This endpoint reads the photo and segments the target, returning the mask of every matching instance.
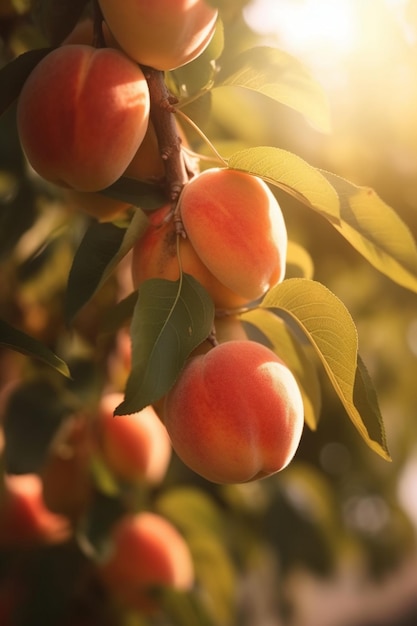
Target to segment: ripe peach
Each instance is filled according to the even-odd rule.
[[[114,409],[123,401],[123,394],[116,392],[104,395],[101,400],[96,424],[99,446],[104,460],[118,478],[128,481],[145,481],[151,483],[159,483],[164,477],[171,459],[171,445],[166,429],[151,406],[146,407],[141,411],[135,414],[120,416],[114,416]]]
[[[249,301],[257,299],[273,286],[284,279],[287,244],[287,232],[282,212],[276,199],[268,187],[260,178],[235,170],[215,168],[202,172],[186,184],[180,198],[180,213],[186,233],[194,249],[202,261],[217,279],[227,287]]]
[[[167,519],[150,512],[142,512],[134,515],[127,515],[116,523],[111,534],[112,549],[107,559],[99,565],[99,575],[106,587],[114,593],[116,597],[128,606],[144,611],[152,612],[158,606],[148,593],[158,586],[168,586],[180,591],[186,591],[192,587],[194,580],[194,569],[190,550],[182,535]]]
[[[204,354],[193,357],[186,364],[173,387],[167,394],[164,412],[164,421],[174,449],[185,464],[208,480],[218,483],[237,483],[262,478],[281,470],[292,460],[300,440],[303,427],[303,402],[300,390],[293,375],[283,362],[269,349],[257,342],[236,340],[223,343]]]
[[[134,244],[132,258],[132,273],[133,283],[136,289],[146,280],[152,278],[162,278],[173,281],[178,279],[180,274],[179,264],[177,256],[177,237],[173,220],[165,221],[170,211],[170,206],[165,206],[153,213],[150,218],[150,224],[144,235]],[[217,308],[235,308],[247,304],[247,299],[240,296],[222,284],[209,270],[196,253],[189,239],[180,238],[179,242],[182,271],[191,275],[203,285],[211,296]]]
[[[106,23],[122,49],[138,63],[160,70],[172,70],[194,60],[208,45],[213,35],[218,12],[203,0],[133,0],[126,0],[122,3],[115,0],[98,0]]]
[[[20,475],[5,475],[5,489],[0,504],[0,546],[27,547],[42,543],[54,543],[67,539],[70,533],[68,521],[65,517],[53,513],[46,508],[43,497],[41,480],[37,474],[24,474]]]
[[[140,68],[119,51],[107,48],[98,49],[82,44],[62,46],[49,53],[34,69],[25,83],[18,100],[17,123],[22,147],[31,165],[38,174],[51,182],[81,191],[98,191],[110,185],[120,177],[132,160],[145,135],[148,124],[150,103],[148,86]]]

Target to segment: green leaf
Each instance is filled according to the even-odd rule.
[[[211,299],[203,287],[191,276],[185,274],[177,281],[170,281],[163,279],[152,279],[144,282],[141,287],[131,326],[132,352],[132,369],[126,386],[125,399],[116,409],[115,414],[122,415],[137,412],[161,398],[174,383],[188,356],[211,332],[214,319],[214,306]]]
[[[104,313],[104,318],[100,330],[104,333],[112,333],[117,331],[131,321],[138,296],[138,291],[134,291],[105,312]]]
[[[289,240],[287,248],[286,267],[286,272],[285,274],[286,278],[291,278],[298,277],[312,279],[314,275],[314,264],[310,255],[304,247],[293,241]]]
[[[33,358],[40,360],[51,367],[64,376],[70,378],[71,376],[69,369],[66,363],[61,359],[46,346],[42,343],[23,332],[15,328],[3,320],[0,320],[0,344],[6,347],[14,350]]]
[[[344,238],[376,268],[396,283],[413,291],[417,292],[417,249],[416,242],[407,226],[393,209],[382,200],[373,189],[366,187],[359,187],[350,182],[331,173],[321,172],[334,187],[340,198],[340,224],[332,224]]]
[[[330,132],[330,113],[329,104],[323,89],[299,60],[284,51],[263,45],[245,50],[224,65],[215,82],[215,87],[235,87],[253,90],[293,109],[304,116],[314,127],[323,132]]]
[[[358,352],[358,343],[356,327],[348,311],[341,301],[330,291],[318,282],[294,278],[285,281],[271,290],[260,304],[264,307],[281,309],[289,314],[308,338],[315,350],[333,387],[338,395],[348,415],[368,446],[386,460],[390,459],[384,434],[375,432],[373,415],[369,425],[363,421],[369,419],[369,410],[363,415],[358,411],[363,407],[354,405],[357,398],[363,398],[357,372]],[[357,391],[355,395],[355,384]]]
[[[17,99],[24,84],[29,75],[35,67],[53,48],[42,48],[33,50],[23,53],[0,69],[0,116],[4,113],[13,102]]]
[[[85,305],[102,286],[116,266],[132,247],[136,240],[146,228],[148,221],[144,213],[137,209],[128,228],[122,228],[113,223],[104,223],[94,222],[87,230],[75,255],[68,279],[66,309],[66,316],[68,321],[72,321],[81,308]]]
[[[259,176],[269,183],[278,187],[319,212],[333,223],[339,221],[339,198],[333,187],[321,172],[293,153],[278,148],[265,146],[251,148],[239,151],[229,157],[228,164],[230,168],[244,171]]]
[[[305,421],[312,430],[316,429],[321,409],[321,390],[316,365],[282,319],[278,317],[268,310],[259,308],[243,313],[239,318],[244,322],[254,325],[267,339],[270,347],[286,364],[294,375],[302,393],[304,404]]]
[[[32,14],[36,23],[47,38],[53,45],[58,45],[72,31],[80,17],[85,6],[89,0],[61,0],[57,2],[56,0],[32,0]]]
[[[129,203],[133,206],[148,210],[155,209],[167,203],[166,197],[161,186],[127,177],[121,177],[115,183],[99,192],[104,195],[124,202]]]

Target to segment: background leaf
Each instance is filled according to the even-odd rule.
[[[102,286],[116,266],[132,247],[134,243],[147,226],[148,221],[144,213],[138,209],[134,214],[128,228],[122,228],[112,223],[104,223],[94,222],[87,230],[75,255],[68,279],[66,309],[66,317],[71,322],[78,312]]]
[[[321,172],[293,153],[274,147],[263,146],[250,148],[236,152],[228,158],[228,164],[230,168],[245,171],[263,178],[266,182],[275,185],[318,211],[333,223],[339,221],[339,201],[336,191]]]
[[[5,321],[0,319],[0,344],[8,348],[15,350],[28,356],[42,361],[66,377],[71,377],[67,364],[54,353],[45,345],[23,332],[15,328]]]
[[[249,311],[240,316],[241,320],[254,326],[261,331],[268,341],[269,346],[286,364],[294,375],[301,390],[304,403],[304,414],[306,423],[312,430],[316,429],[321,409],[321,388],[316,365],[301,345],[296,339],[284,321],[265,308]]]
[[[124,202],[129,203],[133,206],[149,210],[158,208],[167,202],[166,196],[163,192],[161,186],[137,180],[123,176],[110,186],[99,192],[107,196]]]
[[[155,402],[163,396],[173,384],[191,351],[207,338],[213,327],[214,315],[214,306],[211,299],[203,287],[191,276],[183,273],[182,280],[172,281],[161,279],[152,279],[142,283],[131,326],[132,350],[132,366],[126,389],[124,402],[116,408],[115,415],[121,415],[134,413]]]
[[[328,172],[322,172],[338,193],[340,200],[340,215],[341,219],[339,224],[333,223],[338,232],[377,269],[397,283],[415,292],[417,291],[417,249],[416,242],[407,226],[396,212],[379,197],[373,189],[366,187],[359,187],[340,177]]]
[[[51,44],[56,45],[60,44],[65,37],[72,31],[81,15],[84,8],[88,0],[52,0],[32,0],[32,14],[36,23]]]
[[[28,51],[21,54],[17,58],[3,66],[0,70],[0,114],[1,116],[18,97],[25,81],[34,68],[53,48],[41,48]]]
[[[330,132],[330,118],[329,105],[324,91],[300,61],[284,51],[266,46],[261,46],[245,50],[223,65],[215,83],[215,87],[235,87],[253,90],[289,107],[300,113],[314,126],[319,130],[325,132]]]
[[[323,365],[327,375],[351,420],[369,447],[385,459],[390,459],[383,433],[375,433],[374,418],[370,427],[372,437],[365,423],[369,412],[362,416],[354,402],[354,389],[357,378],[358,341],[356,327],[348,311],[341,301],[330,291],[318,282],[295,278],[287,280],[274,288],[267,294],[262,302],[262,307],[282,309],[291,315],[309,339]]]

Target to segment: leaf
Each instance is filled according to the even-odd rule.
[[[230,168],[245,171],[260,177],[269,183],[275,185],[322,214],[333,223],[339,221],[339,199],[335,190],[326,178],[321,172],[293,153],[278,148],[265,146],[251,148],[239,151],[229,157],[228,164]]]
[[[138,296],[138,292],[134,291],[111,308],[104,312],[104,317],[100,331],[106,333],[112,333],[117,331],[131,321]]]
[[[340,198],[340,224],[332,224],[344,238],[376,268],[396,283],[415,292],[417,291],[417,248],[416,243],[409,229],[394,210],[379,197],[374,190],[367,187],[359,187],[350,182],[331,173],[321,172],[334,187]]]
[[[286,278],[291,278],[298,277],[312,279],[314,275],[314,264],[310,255],[304,247],[293,241],[289,240],[287,248],[286,267],[286,272],[285,274]]]
[[[369,410],[363,417],[359,412],[360,407],[355,407],[355,400],[363,397],[357,373],[358,349],[357,331],[351,316],[341,301],[330,291],[318,282],[294,278],[285,281],[271,290],[260,305],[267,308],[276,308],[284,310],[294,319],[310,341],[323,365],[329,379],[340,399],[348,415],[368,446],[386,460],[390,459],[386,444],[385,435],[375,432],[375,420],[373,415],[369,429],[363,420],[369,419]],[[354,398],[355,384],[357,392]]]
[[[215,82],[215,87],[235,87],[253,90],[293,109],[304,116],[314,127],[323,132],[330,132],[330,110],[328,101],[324,91],[319,84],[300,61],[286,52],[275,48],[264,46],[246,49],[223,66]]]
[[[47,38],[53,45],[58,45],[72,31],[80,17],[85,6],[88,0],[52,0],[32,0],[32,14],[36,23]]]
[[[51,367],[64,376],[70,378],[71,376],[69,369],[66,363],[61,359],[46,346],[42,343],[23,332],[15,328],[3,320],[0,320],[0,344],[6,347],[19,352],[33,358],[38,359]]]
[[[127,177],[121,177],[115,183],[99,192],[104,195],[124,202],[129,203],[133,206],[149,210],[158,208],[167,202],[166,197],[161,188],[161,186]]]
[[[53,48],[40,48],[23,53],[0,69],[0,116],[4,113],[13,102],[17,99],[24,84],[29,75],[35,67]]]
[[[128,228],[122,228],[112,223],[104,223],[94,222],[87,230],[75,255],[68,279],[67,291],[66,314],[67,319],[70,323],[82,307],[88,302],[104,283],[116,266],[132,247],[134,243],[146,227],[148,222],[146,217],[142,211],[136,210]]]
[[[141,286],[131,325],[132,353],[132,369],[126,386],[125,399],[116,409],[115,415],[123,415],[137,412],[161,398],[174,383],[189,354],[208,336],[213,327],[214,313],[214,306],[211,299],[203,287],[191,276],[184,273],[179,281],[170,281],[163,279],[153,279],[145,281]]]
[[[242,321],[253,325],[260,330],[267,339],[271,348],[286,364],[294,375],[302,393],[304,404],[305,420],[310,429],[315,430],[317,425],[321,409],[321,389],[316,366],[302,346],[295,338],[284,321],[265,308],[263,309],[255,309],[244,313],[239,317]]]

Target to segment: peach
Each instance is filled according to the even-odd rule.
[[[4,492],[0,504],[0,546],[29,547],[43,543],[53,543],[63,541],[69,537],[70,531],[68,520],[63,516],[54,514],[46,508],[43,496],[41,479],[35,474],[24,474],[20,475],[6,475]]]
[[[33,70],[26,81],[19,96],[17,110],[17,122],[21,144],[30,164],[37,173],[48,181],[80,191],[98,191],[110,185],[120,177],[129,165],[143,140],[148,126],[150,102],[149,92],[146,80],[140,68],[121,52],[110,48],[96,49],[87,45],[76,44],[62,46],[49,53]]]
[[[110,553],[99,566],[99,575],[104,584],[121,601],[126,605],[144,611],[151,612],[158,607],[149,592],[160,586],[173,588],[179,591],[190,590],[194,581],[194,569],[192,557],[186,541],[176,528],[167,520],[159,515],[146,511],[122,517],[114,526],[110,536],[112,543]]]
[[[122,49],[138,63],[160,70],[172,70],[193,60],[204,51],[213,36],[218,12],[203,0],[125,0],[121,3],[117,0],[99,0],[99,4],[108,27]]]
[[[136,482],[145,481],[152,484],[159,483],[165,476],[171,457],[171,447],[170,440],[164,426],[151,406],[145,407],[142,411],[130,415],[114,416],[114,410],[123,400],[123,393],[114,392],[104,395],[101,400],[96,422],[96,431],[100,450],[104,460],[108,466],[118,478],[127,481]]]
[[[140,287],[145,280],[152,278],[161,278],[174,281],[179,279],[180,269],[177,254],[177,237],[173,220],[165,221],[171,209],[168,205],[157,210],[151,215],[149,227],[141,238],[134,244],[132,258],[132,277],[135,288]],[[196,253],[189,239],[180,238],[179,243],[180,249],[181,265],[183,272],[192,275],[208,292],[212,298],[216,307],[222,309],[233,309],[247,304],[247,299],[239,296],[220,282],[209,270]]]
[[[164,409],[164,421],[175,451],[185,464],[206,479],[216,483],[241,483],[268,476],[285,468],[292,459],[298,447],[303,427],[303,400],[294,376],[280,358],[268,348],[256,342],[236,340],[223,343],[215,347],[206,354],[196,356],[189,359],[173,387],[167,394]]]
[[[225,168],[215,168],[206,170],[192,179],[186,184],[180,197],[180,214],[187,235],[198,256],[215,277],[228,288],[249,301],[256,300],[284,278],[287,246],[287,234],[285,222],[279,205],[269,188],[260,178],[247,173]]]

